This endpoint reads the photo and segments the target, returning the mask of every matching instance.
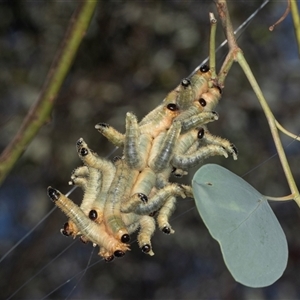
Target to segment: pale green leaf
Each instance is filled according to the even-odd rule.
[[[198,210],[204,222],[211,234],[220,244],[223,257],[228,268],[235,280],[249,287],[264,287],[273,284],[283,273],[286,267],[288,255],[288,249],[285,235],[277,219],[269,205],[267,199],[245,181],[233,173],[224,168],[214,164],[208,164],[201,167],[194,176],[192,184],[194,196]]]

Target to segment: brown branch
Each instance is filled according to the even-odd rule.
[[[284,13],[280,18],[280,19],[268,28],[270,29],[268,30],[273,31],[275,27],[276,26],[282,22],[287,16],[289,13],[291,9],[291,1],[289,0],[287,0],[287,7]]]
[[[86,0],[81,2],[71,18],[67,31],[61,46],[56,55],[48,73],[45,83],[37,100],[31,107],[20,128],[13,139],[0,156],[0,182],[1,184],[16,162],[25,150],[28,145],[38,132],[41,127],[49,120],[55,99],[56,99],[61,86],[71,66],[80,44],[88,28],[91,19],[96,7],[97,1]]]
[[[217,8],[219,17],[221,21],[223,29],[224,29],[226,38],[227,38],[229,49],[232,50],[238,47],[236,43],[236,41],[230,17],[226,1],[224,0],[214,0],[215,3]]]
[[[229,52],[224,62],[218,75],[218,84],[220,87],[224,87],[224,83],[230,69],[233,63],[236,59],[237,53],[242,52],[242,50],[238,47],[234,33],[227,5],[226,0],[214,0],[215,3],[217,8],[219,17],[228,42],[229,50]]]

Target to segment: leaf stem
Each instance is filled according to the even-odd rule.
[[[237,53],[237,58],[238,62],[243,70],[257,97],[259,101],[266,116],[271,132],[282,166],[287,180],[294,199],[300,208],[300,195],[294,179],[288,162],[279,136],[276,120],[266,101],[258,84],[249,66],[242,53],[242,52]]]

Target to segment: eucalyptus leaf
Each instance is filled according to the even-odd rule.
[[[225,263],[235,280],[249,287],[264,287],[272,284],[281,277],[287,265],[288,253],[287,241],[284,233],[266,198],[240,177],[220,166],[213,164],[208,164],[201,167],[196,173],[193,178],[192,186],[197,208],[205,224],[213,237],[219,242]]]

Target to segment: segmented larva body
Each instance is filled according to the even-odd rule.
[[[68,198],[56,190],[49,186],[48,191],[48,195],[63,212],[76,224],[77,228],[79,228],[84,240],[91,241],[95,245],[99,245],[100,249],[101,255],[110,258],[112,254],[118,257],[123,256],[126,251],[129,250],[129,246],[127,244],[119,242],[110,236],[106,231],[104,227],[104,223],[99,224],[90,220],[79,207]],[[105,244],[105,248],[101,246]]]
[[[71,179],[72,179],[71,183],[81,186],[84,192],[84,196],[80,207],[83,212],[93,220],[99,223],[102,223],[103,211],[105,204],[106,195],[114,177],[116,172],[114,164],[107,160],[99,157],[90,150],[84,140],[81,137],[76,144],[77,151],[79,156],[85,165],[74,170]],[[75,236],[80,234],[80,230],[78,230],[76,225],[70,219],[62,231],[62,234]]]
[[[69,199],[53,188],[48,188],[48,194],[70,219],[62,231],[65,235],[82,235],[84,241],[90,241],[100,247],[99,255],[110,261],[115,256],[119,257],[124,255],[129,248],[128,244],[131,234],[139,228],[138,243],[143,252],[153,256],[151,238],[155,231],[157,222],[158,228],[167,234],[175,233],[169,223],[169,219],[175,209],[176,199],[178,197],[193,197],[191,187],[168,182],[172,173],[176,176],[185,175],[190,168],[198,164],[205,158],[215,155],[222,155],[228,158],[228,153],[237,159],[237,151],[233,144],[222,138],[211,135],[205,125],[218,119],[217,113],[213,111],[221,96],[220,88],[214,86],[208,66],[203,66],[190,78],[184,79],[174,90],[170,92],[160,105],[152,111],[139,122],[134,114],[126,113],[126,123],[125,134],[120,133],[112,127],[105,123],[96,124],[96,129],[115,145],[123,149],[123,156],[111,162],[98,156],[89,148],[82,138],[77,141],[77,152],[85,165],[74,170],[71,183],[78,185],[84,190],[84,196],[80,208]]]
[[[139,173],[139,170],[131,170],[127,164],[125,160],[119,159],[116,162],[116,173],[108,192],[105,208],[104,206],[104,220],[107,230],[117,239],[124,243],[129,242],[129,234],[125,224],[122,218],[120,210],[122,202],[130,197],[130,193],[131,189],[135,182]]]

